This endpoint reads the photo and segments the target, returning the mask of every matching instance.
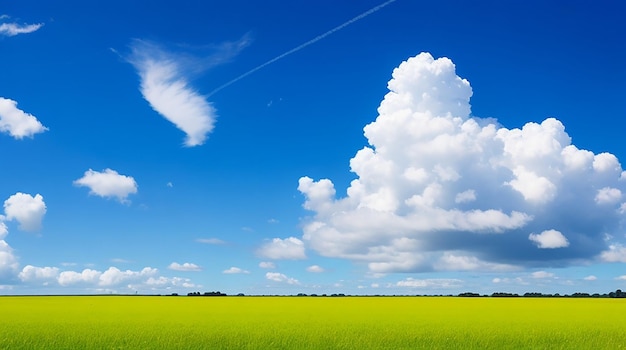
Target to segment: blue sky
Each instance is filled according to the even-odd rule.
[[[626,173],[622,170],[626,83],[625,5],[619,1],[438,1],[248,1],[123,1],[54,3],[27,0],[0,5],[0,147],[3,151],[0,186],[0,294],[111,293],[163,293],[218,290],[228,293],[263,294],[324,293],[375,294],[452,294],[466,291],[491,292],[602,293],[626,287]]]

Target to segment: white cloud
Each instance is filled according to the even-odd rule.
[[[17,258],[14,254],[12,248],[4,240],[0,240],[0,283],[3,279],[12,277],[18,270],[19,264]]]
[[[216,117],[216,111],[211,104],[201,95],[188,85],[184,72],[185,62],[179,58],[162,50],[155,45],[142,41],[133,41],[132,48],[133,52],[130,61],[138,71],[141,81],[141,93],[155,111],[171,122],[179,129],[186,133],[185,145],[189,147],[201,145],[205,142],[208,133],[213,130]]]
[[[301,283],[296,279],[288,277],[285,275],[281,273],[273,272],[267,272],[266,275],[266,279],[276,282],[283,283],[291,284],[292,285],[297,285]]]
[[[308,267],[307,266],[306,271],[314,273],[321,273],[325,271],[325,269],[317,265],[312,265]]]
[[[621,275],[621,276],[614,278],[617,280],[626,280],[626,275]]]
[[[91,269],[85,269],[81,272],[71,271],[64,271],[60,273],[57,279],[58,284],[62,286],[67,286],[79,284],[97,284],[102,273],[99,271]]]
[[[555,274],[544,271],[536,271],[531,274],[531,277],[535,279],[542,279],[551,278],[555,276],[553,275]]]
[[[195,264],[191,263],[187,263],[180,264],[176,262],[172,262],[168,267],[168,269],[176,271],[201,271],[201,267]]]
[[[41,28],[43,25],[42,23],[36,24],[29,24],[7,23],[0,23],[0,36],[5,36],[9,37],[14,36],[21,34],[26,34],[34,32]],[[0,17],[0,19],[6,19],[10,17],[4,15]]]
[[[223,271],[221,271],[225,274],[249,274],[250,272],[246,270],[236,267],[230,267],[230,268]]]
[[[545,249],[551,249],[569,247],[569,242],[565,236],[560,232],[556,230],[550,229],[538,234],[531,233],[529,236],[529,240],[535,242],[538,248]]]
[[[457,288],[462,287],[463,281],[458,279],[421,279],[407,278],[396,283],[396,286],[400,287],[419,288],[453,288]]]
[[[306,198],[302,206],[313,214],[304,221],[302,239],[306,246],[323,256],[348,259],[357,263],[365,263],[373,273],[415,272],[450,268],[455,265],[460,269],[521,266],[531,262],[550,266],[589,260],[605,249],[604,233],[618,233],[621,217],[618,196],[626,190],[622,169],[616,157],[608,153],[596,154],[573,146],[562,122],[552,117],[540,123],[530,122],[520,128],[506,129],[490,119],[481,119],[471,115],[469,100],[473,92],[468,81],[457,76],[454,64],[447,58],[434,59],[430,54],[423,53],[404,62],[394,70],[388,85],[389,90],[378,108],[378,118],[363,128],[369,145],[358,151],[349,163],[355,178],[345,192],[347,196],[338,198],[334,185],[330,179],[300,178],[298,189]],[[572,247],[549,252],[536,248],[536,244],[543,248]]]
[[[263,261],[265,262],[260,262],[259,265],[260,268],[268,269],[272,269],[276,268],[276,265],[272,262],[267,262]]]
[[[4,203],[4,208],[7,220],[17,220],[19,224],[19,228],[24,231],[37,231],[41,229],[43,218],[47,210],[45,202],[40,194],[36,194],[34,197],[28,194],[18,192],[7,199]],[[0,231],[5,230],[6,226],[4,224],[0,226]]]
[[[607,262],[615,262],[626,263],[626,247],[620,244],[613,244],[608,247],[608,249],[600,253],[600,260]]]
[[[606,187],[599,190],[598,191],[595,198],[596,203],[601,204],[614,204],[620,200],[622,196],[621,190],[614,188]]]
[[[2,215],[0,215],[0,240],[4,239],[8,233],[8,228],[4,222],[2,221],[6,218]]]
[[[122,203],[128,203],[127,197],[131,194],[137,193],[138,187],[134,178],[130,176],[121,175],[116,171],[108,168],[100,172],[90,169],[85,172],[83,177],[73,182],[75,186],[88,187],[90,190],[90,194],[106,198],[116,198]]]
[[[583,280],[588,281],[593,281],[597,280],[597,277],[593,275],[590,275],[585,277],[584,276]]]
[[[0,97],[0,132],[6,132],[16,139],[21,139],[25,137],[32,137],[36,134],[49,130],[39,122],[36,117],[17,108],[17,102],[12,100]]]
[[[57,279],[59,275],[59,269],[55,267],[38,267],[30,265],[26,265],[18,275],[19,279],[24,282],[38,282],[53,281]]]
[[[103,287],[118,286],[122,284],[135,282],[139,281],[144,280],[149,277],[155,276],[157,274],[158,270],[150,267],[146,267],[140,271],[136,271],[128,270],[122,271],[115,267],[110,267],[99,276],[99,280],[98,285]]]
[[[258,255],[265,258],[279,260],[277,259],[297,260],[306,258],[304,243],[299,239],[294,237],[290,237],[285,239],[276,238],[260,247],[257,252]]]

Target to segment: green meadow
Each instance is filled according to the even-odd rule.
[[[204,297],[127,296],[13,296],[0,298],[0,349],[626,349],[626,299],[407,297]]]

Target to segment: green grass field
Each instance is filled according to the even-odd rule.
[[[0,297],[0,349],[626,349],[626,300],[622,299],[412,297],[162,297],[128,296],[59,296],[55,297]]]

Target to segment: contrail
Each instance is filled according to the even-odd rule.
[[[254,68],[247,72],[224,84],[215,89],[206,96],[208,97],[231,85],[244,78],[269,65],[285,57],[303,49],[308,46],[315,43],[336,32],[378,11],[384,7],[398,0],[389,0],[377,6],[376,6],[365,12],[332,29],[300,45],[268,61]]]

